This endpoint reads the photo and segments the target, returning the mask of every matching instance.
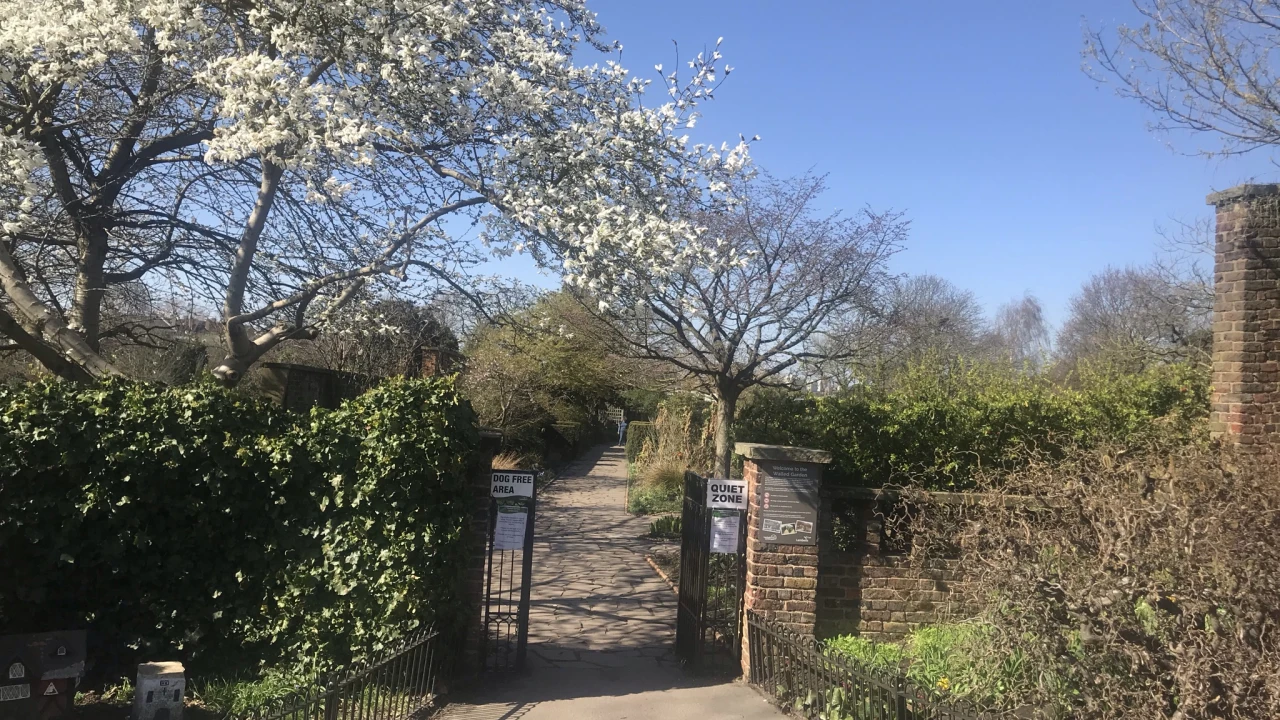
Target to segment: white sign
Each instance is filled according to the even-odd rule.
[[[714,509],[726,509],[747,510],[747,486],[744,480],[708,479],[707,507]]]
[[[534,491],[535,473],[531,471],[504,471],[494,470],[491,477],[491,496],[495,498],[526,497],[533,497]]]
[[[713,512],[712,520],[710,549],[712,553],[727,554],[737,554],[740,549],[740,513],[729,511],[731,512]]]
[[[524,547],[527,524],[527,510],[523,507],[516,505],[504,506],[500,505],[497,509],[493,543],[493,549],[498,550],[518,550]]]

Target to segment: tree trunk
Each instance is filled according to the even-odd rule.
[[[715,462],[714,477],[726,479],[730,477],[732,454],[732,427],[736,411],[736,405],[740,392],[737,388],[719,387],[717,392],[715,447]]]

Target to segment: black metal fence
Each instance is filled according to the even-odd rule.
[[[811,639],[801,637],[766,621],[756,613],[747,611],[747,626],[750,660],[750,681],[775,699],[780,705],[803,717],[826,720],[986,720],[987,716],[963,703],[949,701],[918,687],[903,676],[883,674],[862,666],[851,658],[825,647]]]
[[[366,663],[362,663],[325,677],[306,689],[269,702],[251,710],[229,716],[229,720],[404,720],[426,716],[435,704],[437,681],[445,668],[443,642],[439,632],[431,629],[412,634]]]
[[[491,498],[484,609],[484,633],[481,649],[483,669],[488,672],[510,672],[522,670],[526,663],[531,596],[533,547],[537,500],[537,475],[534,471],[512,470],[494,470],[494,476],[522,477],[531,494],[527,497]]]
[[[694,671],[740,673],[741,627],[741,611],[745,578],[745,561],[744,554],[746,526],[741,510],[721,511],[708,508],[707,495],[708,479],[687,471],[685,475],[685,492],[682,519],[681,567],[677,615],[676,656]],[[723,552],[724,548],[713,548],[712,535],[717,516],[737,516],[737,552]]]

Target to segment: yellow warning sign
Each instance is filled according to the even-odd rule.
[[[45,696],[53,696],[59,694],[55,684],[51,682],[47,687],[43,694]]]

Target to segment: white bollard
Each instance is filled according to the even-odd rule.
[[[156,662],[139,664],[138,669],[132,716],[132,720],[181,720],[185,693],[184,665],[179,662]]]

